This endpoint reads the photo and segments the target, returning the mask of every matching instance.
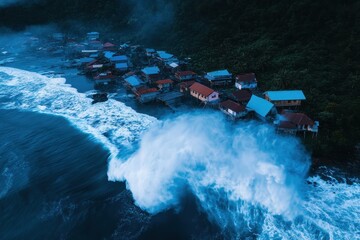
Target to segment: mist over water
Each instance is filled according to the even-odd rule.
[[[177,207],[185,188],[189,188],[198,199],[201,206],[208,212],[210,217],[221,226],[238,228],[261,221],[263,213],[268,212],[274,215],[281,215],[287,219],[292,219],[302,210],[299,204],[301,200],[301,195],[310,161],[310,157],[296,138],[278,136],[272,127],[252,122],[247,123],[231,124],[218,114],[201,112],[192,114],[187,114],[171,119],[160,122],[149,130],[143,137],[138,151],[123,163],[114,163],[109,169],[109,178],[115,180],[126,181],[138,205],[142,208],[154,214],[172,207]]]

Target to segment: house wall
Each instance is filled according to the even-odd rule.
[[[257,88],[257,84],[256,82],[248,84],[246,84],[243,82],[236,82],[235,85],[235,87],[239,89],[239,90],[244,89],[253,89]]]
[[[149,102],[155,100],[155,99],[158,94],[157,92],[154,92],[150,93],[143,94],[139,97],[139,101],[143,103]]]
[[[207,100],[205,96],[200,94],[197,92],[193,90],[190,90],[190,92],[191,96],[192,96],[204,102]]]
[[[296,106],[300,106],[301,105],[301,101],[299,100],[288,100],[286,101],[271,101],[275,106],[280,107]]]
[[[184,75],[186,76],[182,76],[178,78],[181,82],[182,81],[190,80],[194,79],[195,76],[191,75]]]
[[[227,85],[232,83],[230,82],[233,80],[229,79],[218,79],[220,80],[215,80],[209,81],[211,86]]]
[[[219,100],[219,94],[217,92],[213,92],[213,93],[209,95],[206,99],[206,101],[211,102],[215,102]]]

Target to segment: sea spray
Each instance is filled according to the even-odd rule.
[[[94,139],[104,144],[111,152],[108,174],[110,180],[126,180],[138,204],[144,199],[144,208],[154,213],[178,205],[184,188],[191,189],[198,200],[199,206],[208,213],[209,218],[223,228],[224,236],[229,239],[243,239],[247,237],[261,239],[360,239],[360,207],[360,180],[352,177],[351,182],[337,180],[339,170],[319,169],[320,176],[313,176],[306,179],[310,184],[303,185],[308,166],[308,156],[304,151],[302,146],[295,138],[277,136],[271,127],[252,123],[228,124],[221,115],[205,113],[189,114],[162,122],[146,115],[140,114],[120,102],[112,100],[105,103],[92,105],[91,100],[65,83],[65,79],[53,79],[34,73],[17,69],[0,67],[0,108],[24,110],[63,116],[84,132],[91,134]],[[129,160],[126,156],[137,148],[140,137],[140,149]],[[141,186],[151,199],[147,202],[145,194],[141,194]],[[10,176],[5,168],[0,173],[6,177]],[[152,127],[146,135],[142,135],[151,125]],[[345,178],[346,174],[341,174],[341,178]],[[158,193],[163,194],[157,198]],[[131,151],[125,152],[130,147]]]
[[[113,180],[125,180],[132,193],[137,205],[153,214],[178,205],[186,185],[198,199],[201,206],[208,212],[210,217],[221,226],[232,226],[236,228],[258,224],[264,212],[268,212],[274,215],[281,215],[285,218],[292,219],[300,212],[301,190],[304,186],[306,176],[309,166],[309,156],[296,138],[292,137],[279,136],[271,126],[251,122],[232,124],[225,120],[222,115],[206,112],[187,114],[178,117],[160,122],[146,133],[141,140],[139,150],[126,161],[115,164],[109,168],[109,177]]]

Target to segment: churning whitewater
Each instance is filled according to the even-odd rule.
[[[186,114],[162,121],[136,112],[122,103],[114,100],[92,105],[91,100],[66,83],[64,79],[46,77],[38,74],[11,68],[0,67],[0,100],[2,109],[17,109],[61,116],[69,120],[74,126],[93,136],[95,140],[104,144],[111,152],[107,177],[112,181],[125,181],[134,198],[136,204],[150,213],[155,214],[170,208],[181,208],[181,198],[190,191],[196,198],[201,209],[206,212],[210,220],[218,224],[223,230],[225,236],[232,239],[241,238],[255,234],[258,239],[360,239],[360,211],[358,204],[360,197],[359,179],[335,179],[334,173],[324,168],[327,180],[317,176],[307,177],[310,161],[310,157],[297,139],[277,135],[271,127],[253,122],[249,123],[232,124],[223,119],[220,115],[206,112]],[[1,189],[0,196],[6,195],[6,189]]]

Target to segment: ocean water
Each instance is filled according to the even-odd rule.
[[[62,78],[50,78],[35,73],[12,68],[0,67],[0,230],[2,239],[266,239],[360,239],[360,190],[358,178],[350,178],[340,170],[323,167],[309,177],[308,172],[310,161],[309,155],[295,138],[278,136],[271,127],[252,122],[234,125],[224,120],[221,115],[204,111],[180,114],[159,119],[137,112],[120,101],[112,99],[104,103],[92,104],[87,92],[80,93]]]

